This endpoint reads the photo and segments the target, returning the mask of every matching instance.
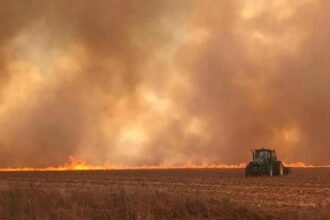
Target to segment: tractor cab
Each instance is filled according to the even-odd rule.
[[[253,159],[254,161],[259,160],[277,160],[276,152],[273,150],[271,150],[262,148],[260,149],[256,149],[253,153]]]

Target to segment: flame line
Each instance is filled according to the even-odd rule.
[[[131,166],[111,165],[107,164],[101,165],[90,165],[85,161],[77,158],[73,156],[69,156],[69,161],[63,165],[55,167],[46,167],[40,168],[28,167],[6,168],[0,168],[0,172],[7,172],[30,171],[65,171],[100,170],[136,170],[140,169],[144,170],[161,169],[205,169],[209,168],[228,169],[241,169],[246,167],[246,163],[234,164],[233,165],[227,164],[210,164],[206,163],[198,164],[194,164],[189,162],[182,165],[153,165]],[[285,167],[300,168],[330,168],[330,165],[308,165],[302,162],[284,162]]]
[[[297,168],[330,168],[330,165],[314,165],[306,164],[302,162],[284,162],[284,165],[288,167]]]

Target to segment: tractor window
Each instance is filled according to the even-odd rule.
[[[275,152],[272,152],[272,158],[275,160],[277,160],[277,157]]]
[[[256,154],[256,158],[267,159],[269,158],[269,153],[266,151],[257,151]]]

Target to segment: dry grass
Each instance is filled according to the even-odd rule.
[[[202,169],[204,170],[154,170],[104,171],[64,172],[28,172],[0,173],[0,219],[114,219],[330,219],[330,169],[295,169],[292,175],[281,178],[245,178],[243,170]]]
[[[142,191],[128,192],[124,189],[113,193],[88,190],[90,191],[49,190],[39,189],[31,185],[31,188],[23,188],[11,187],[0,190],[0,213],[1,219],[259,219],[269,217],[251,209],[244,208],[225,200],[220,201],[209,199],[200,194],[178,194],[153,191]]]

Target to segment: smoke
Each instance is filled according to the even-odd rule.
[[[301,160],[311,163],[328,163],[327,155],[329,142],[326,132],[328,126],[326,113],[330,106],[327,101],[329,97],[325,83],[329,81],[328,67],[328,51],[324,50],[328,45],[329,30],[320,28],[320,24],[328,16],[325,10],[329,7],[328,3],[311,1],[272,2],[266,5],[256,1],[245,1],[251,5],[242,10],[242,3],[221,1],[213,4],[208,3],[198,7],[192,29],[204,33],[204,39],[192,53],[190,43],[183,49],[189,51],[190,55],[195,52],[197,56],[190,63],[188,70],[192,73],[194,100],[189,108],[204,121],[206,116],[208,123],[208,128],[207,132],[212,138],[201,154],[213,161],[221,160],[227,162],[234,160],[242,161],[248,149],[257,146],[270,146],[276,148],[284,160]],[[204,15],[209,9],[216,11]]]
[[[256,0],[234,1],[139,1],[135,0],[121,1],[43,1],[35,0],[28,3],[22,1],[0,2],[0,21],[2,29],[0,36],[0,142],[1,166],[52,166],[64,163],[71,154],[96,164],[145,165],[195,163],[239,163],[249,159],[249,149],[259,146],[268,146],[277,149],[282,159],[317,164],[328,163],[329,139],[326,132],[329,128],[329,97],[327,83],[330,79],[329,71],[329,28],[320,25],[328,19],[327,10],[330,5],[323,1],[270,1],[268,5]]]

